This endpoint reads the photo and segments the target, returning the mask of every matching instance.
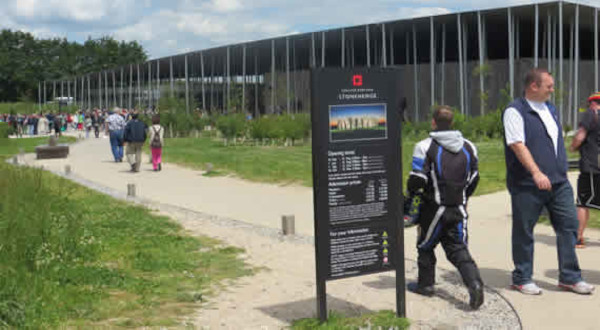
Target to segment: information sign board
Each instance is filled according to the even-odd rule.
[[[398,314],[404,317],[404,263],[402,214],[401,145],[399,102],[401,95],[399,73],[396,69],[323,69],[313,70],[311,79],[312,87],[313,176],[315,219],[315,238],[317,269],[317,288],[319,315],[320,319],[326,319],[325,281],[380,272],[396,270],[398,289]]]

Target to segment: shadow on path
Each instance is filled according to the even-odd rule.
[[[497,289],[511,289],[512,281],[512,272],[501,269],[489,268],[480,268],[480,272],[485,285]],[[551,283],[534,278],[535,283],[544,290],[553,291],[560,291],[556,284]]]
[[[536,244],[537,242],[551,246],[556,246],[556,236],[552,235],[540,234],[535,234],[535,240]],[[588,240],[584,243],[586,244],[586,248],[595,248],[600,247],[600,242],[595,240]]]
[[[600,285],[600,271],[594,270],[590,270],[582,269],[582,275],[585,281],[591,284],[598,285]],[[544,274],[548,277],[556,278],[557,280],[556,284],[558,284],[559,273],[557,269],[555,270],[547,270]],[[561,289],[557,289],[558,292]]]
[[[316,317],[316,298],[311,298],[287,303],[260,307],[257,309],[268,315],[279,320],[290,323],[299,319]],[[361,305],[356,304],[327,295],[327,309],[330,311],[334,311],[348,317],[357,316],[368,313],[374,312]]]

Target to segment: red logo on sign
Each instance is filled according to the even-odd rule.
[[[353,86],[362,86],[363,84],[363,76],[361,75],[354,75],[353,78]]]

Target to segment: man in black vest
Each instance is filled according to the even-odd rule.
[[[525,97],[514,100],[503,113],[503,120],[505,136],[505,156],[507,171],[507,185],[512,201],[512,252],[515,269],[512,274],[513,288],[525,294],[537,295],[542,293],[541,289],[532,281],[534,240],[533,230],[544,206],[549,212],[551,221],[557,237],[557,245],[559,264],[559,287],[580,294],[590,294],[595,290],[593,286],[583,281],[575,249],[578,224],[572,188],[567,178],[567,160],[561,126],[556,109],[548,100],[554,91],[554,80],[548,70],[537,68],[529,71],[525,79]]]
[[[430,296],[434,294],[435,273],[436,259],[434,249],[440,242],[445,251],[447,258],[458,270],[469,292],[471,308],[478,309],[483,303],[484,298],[483,285],[478,268],[468,250],[467,212],[466,207],[468,197],[473,193],[479,180],[477,151],[474,145],[462,136],[461,132],[451,129],[453,118],[452,110],[446,106],[439,106],[434,113],[430,137],[416,144],[413,155],[412,170],[408,179],[407,186],[410,197],[421,194],[423,203],[420,208],[418,238],[418,283],[408,288],[419,294]]]

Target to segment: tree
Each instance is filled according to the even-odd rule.
[[[74,77],[130,64],[144,62],[147,58],[146,52],[137,41],[128,42],[115,40],[111,37],[106,36],[98,39],[89,38],[82,44],[58,38],[50,39],[36,39],[29,32],[5,30],[0,31],[0,102],[11,102],[26,99],[32,100],[37,98],[38,81],[68,80]]]

